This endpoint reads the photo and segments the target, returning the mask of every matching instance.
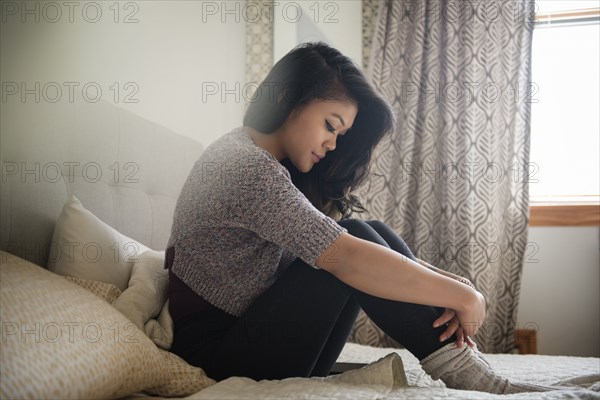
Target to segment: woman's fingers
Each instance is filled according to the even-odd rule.
[[[462,347],[463,343],[466,343],[469,347],[474,348],[475,344],[471,338],[465,334],[463,327],[459,323],[458,318],[454,318],[454,320],[450,322],[449,327],[440,338],[440,341],[446,340],[446,338],[450,337],[454,333],[456,336],[456,341],[458,348]],[[454,323],[456,320],[456,328],[452,333],[452,329],[455,325]]]
[[[465,339],[466,343],[472,348],[476,347],[475,346],[475,344],[472,339],[468,336],[466,336]]]
[[[455,333],[457,338],[457,345],[459,348],[463,346],[462,345],[464,340],[464,332],[462,328],[462,327],[459,326]]]
[[[451,321],[448,323],[448,327],[444,333],[440,336],[440,341],[443,341],[447,339],[454,334],[454,333],[460,326],[458,319],[459,318],[453,317]]]
[[[456,313],[454,310],[446,308],[445,310],[440,317],[438,317],[434,322],[432,326],[436,328],[445,324],[452,320],[455,317]]]

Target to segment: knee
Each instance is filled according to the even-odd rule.
[[[371,227],[366,221],[355,219],[345,219],[338,222],[339,225],[346,228],[348,231],[348,233],[359,238],[366,240],[384,245],[384,246],[389,247],[382,237],[378,234],[376,230]]]
[[[393,249],[403,254],[416,261],[416,259],[414,255],[407,244],[402,237],[397,234],[395,230],[385,223],[381,221],[377,220],[370,220],[366,221],[369,225],[388,242]]]
[[[355,219],[342,219],[337,223],[341,226],[345,227],[351,234],[355,231],[362,230],[368,228],[368,223],[367,225],[366,221]]]
[[[380,230],[385,229],[390,229],[390,227],[385,223],[379,220],[370,220],[366,221],[369,225],[379,232]]]
[[[370,220],[366,221],[376,232],[385,237],[393,237],[399,241],[404,242],[402,238],[397,234],[395,230],[385,223],[379,220]]]

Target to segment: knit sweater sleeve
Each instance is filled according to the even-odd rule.
[[[292,182],[287,169],[261,152],[248,152],[242,168],[243,173],[238,174],[235,184],[229,185],[227,191],[233,202],[231,221],[235,226],[253,231],[262,238],[285,248],[317,270],[316,261],[323,252],[347,229],[339,225],[336,221],[319,211]]]

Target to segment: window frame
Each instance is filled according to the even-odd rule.
[[[573,202],[561,201],[559,195],[546,200],[530,200],[529,209],[530,213],[529,220],[529,226],[600,226],[600,196],[585,196],[581,201]],[[534,28],[547,27],[560,24],[571,24],[592,23],[600,20],[600,9],[595,8],[593,9],[581,9],[558,12],[536,14],[536,19],[534,24]]]
[[[533,203],[529,207],[530,213],[529,226],[600,226],[600,204],[576,204],[576,205],[565,203],[561,204]]]

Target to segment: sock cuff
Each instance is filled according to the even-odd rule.
[[[463,348],[458,348],[456,342],[452,342],[445,345],[427,356],[420,361],[420,365],[428,364],[432,363],[434,360],[437,361],[441,358],[448,359],[452,358],[448,353],[457,350],[464,350],[465,345]]]

